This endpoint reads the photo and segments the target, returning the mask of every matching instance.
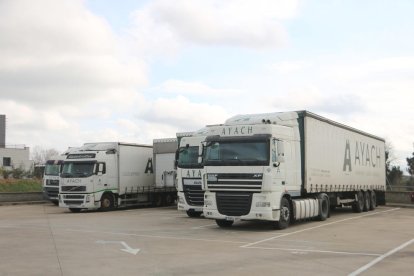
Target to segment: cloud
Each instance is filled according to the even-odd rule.
[[[174,98],[160,98],[155,100],[147,111],[139,116],[141,118],[149,122],[153,122],[159,124],[164,124],[174,126],[180,129],[187,130],[189,129],[196,130],[208,124],[224,123],[223,122],[229,115],[222,106],[214,105],[203,103],[198,103],[192,102],[184,96],[178,96]]]
[[[219,45],[241,47],[256,49],[271,49],[285,46],[288,40],[287,33],[282,24],[283,20],[290,19],[296,16],[299,6],[298,1],[268,0],[251,1],[247,0],[181,0],[177,1],[157,0],[151,2],[142,9],[137,11],[133,14],[134,26],[128,30],[128,34],[135,37],[135,46],[141,50],[145,49],[149,52],[161,53],[161,50],[167,51],[168,55],[172,55],[186,43],[191,43],[204,46],[213,45]]]
[[[138,61],[124,61],[119,48],[117,37],[113,34],[109,25],[101,18],[89,12],[85,7],[83,1],[71,0],[38,0],[34,6],[31,0],[5,0],[0,3],[0,61],[0,99],[24,102],[43,107],[53,104],[80,104],[98,99],[113,98],[116,93],[122,93],[131,95],[136,87],[146,83],[145,65]]]
[[[238,95],[242,93],[242,90],[232,89],[227,89],[213,88],[201,82],[192,82],[180,80],[173,79],[169,79],[164,82],[159,86],[154,89],[172,94],[185,95],[192,95],[204,97],[230,97]]]

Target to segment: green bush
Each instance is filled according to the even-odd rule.
[[[42,190],[42,181],[37,179],[1,179],[0,182],[0,192],[41,192]]]

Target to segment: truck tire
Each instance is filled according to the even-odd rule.
[[[376,194],[375,191],[371,190],[373,191],[370,191],[370,208],[368,209],[373,210],[376,208],[377,204]]]
[[[114,198],[112,194],[111,194],[105,193],[107,194],[103,194],[101,198],[101,206],[99,210],[102,211],[106,211],[113,210],[114,208]]]
[[[162,194],[158,193],[160,194],[156,194],[154,197],[153,202],[153,206],[156,207],[160,207],[162,206],[164,202]]]
[[[365,191],[364,194],[364,202],[363,211],[366,212],[370,210],[370,195],[369,191]]]
[[[232,221],[217,219],[216,220],[216,224],[221,228],[228,228],[232,226],[234,222]]]
[[[362,191],[358,191],[356,194],[357,200],[352,204],[352,208],[354,212],[359,213],[361,213],[363,211],[364,205],[364,196]]]
[[[319,208],[319,212],[318,219],[321,221],[325,221],[329,216],[329,212],[330,208],[329,199],[328,195],[324,193],[318,195]]]
[[[165,201],[164,201],[166,206],[169,206],[173,204],[174,202],[173,196],[169,193],[165,195]]]
[[[79,208],[69,208],[69,210],[73,213],[78,213],[82,210]]]
[[[59,204],[59,201],[57,200],[52,200],[51,202],[56,206],[60,205]]]
[[[292,211],[289,200],[285,197],[283,197],[281,201],[280,214],[280,216],[279,221],[276,222],[275,227],[275,228],[280,230],[285,229],[288,227],[292,218]]]
[[[193,218],[196,217],[201,217],[199,216],[203,213],[201,212],[197,212],[193,210],[187,210],[186,212],[188,216],[189,217]]]

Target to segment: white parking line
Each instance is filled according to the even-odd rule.
[[[130,236],[136,237],[157,238],[164,239],[185,240],[194,241],[213,242],[226,243],[241,244],[245,244],[245,242],[237,241],[222,240],[208,239],[187,238],[183,237],[166,236],[156,235],[135,234],[133,233],[112,232],[104,231],[86,230],[72,229],[61,229],[59,230],[71,232],[92,233],[109,234],[113,235]]]
[[[217,224],[215,223],[213,224],[204,225],[200,226],[190,228],[192,229],[201,229],[207,227],[213,226],[217,226]]]
[[[395,209],[383,210],[385,211],[374,212],[363,215],[358,216],[335,221],[328,223],[321,224],[316,226],[292,232],[290,232],[271,237],[266,239],[243,245],[242,248],[250,247],[264,242],[272,240],[291,235],[311,230],[319,228],[338,223],[346,221],[360,218],[373,215],[399,210],[401,208],[393,208]]]
[[[261,247],[260,247],[256,247],[252,246],[246,248],[253,249],[273,250],[293,251],[294,252],[304,252],[321,253],[340,254],[348,255],[352,255],[371,256],[380,256],[380,254],[376,254],[359,252],[355,252],[335,251],[322,250],[302,249],[282,248]]]
[[[380,256],[364,266],[353,272],[348,275],[349,276],[354,276],[358,275],[363,272],[367,270],[387,257],[408,246],[413,243],[414,243],[414,239],[411,240],[395,248]]]

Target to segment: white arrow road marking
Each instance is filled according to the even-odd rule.
[[[124,248],[120,250],[134,255],[135,255],[141,250],[139,249],[134,249],[129,246],[128,245],[126,242],[122,241],[109,241],[99,240],[95,242],[99,244],[110,244],[110,243],[114,244],[118,243],[122,244],[125,248]]]

